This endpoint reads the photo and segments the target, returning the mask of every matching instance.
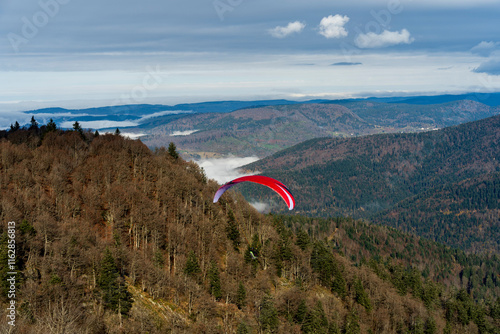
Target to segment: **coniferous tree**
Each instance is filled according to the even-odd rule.
[[[201,272],[201,271],[196,254],[192,251],[189,252],[184,271],[185,274],[193,278],[197,277]]]
[[[102,259],[97,285],[100,291],[102,301],[105,307],[114,311],[122,315],[127,315],[132,306],[132,296],[128,291],[123,278],[120,275],[114,258],[108,248],[106,248],[103,260]]]
[[[209,280],[209,290],[210,294],[214,296],[216,300],[219,300],[222,296],[221,280],[220,279],[219,269],[216,262],[212,260],[208,274]]]
[[[96,137],[98,137],[100,135],[98,131],[99,130],[95,130],[94,135]]]
[[[51,118],[47,124],[45,128],[45,132],[50,132],[55,131],[57,130],[57,126],[55,122],[54,122],[52,118]]]
[[[30,122],[30,125],[29,130],[38,130],[38,123],[35,119],[33,115]]]
[[[165,260],[161,251],[159,250],[158,250],[154,253],[153,260],[154,264],[158,267],[160,268],[164,266],[165,262]]]
[[[121,133],[119,129],[120,128],[116,128],[115,133],[113,133],[117,136],[119,136]]]
[[[250,333],[250,329],[248,327],[245,322],[240,322],[237,328],[236,334],[248,334]]]
[[[297,232],[297,238],[296,243],[299,248],[304,251],[308,246],[310,243],[310,238],[308,234],[308,233],[301,229]]]
[[[331,284],[331,287],[332,291],[336,292],[339,296],[343,298],[347,295],[347,291],[346,282],[341,270],[337,264],[334,268],[333,278],[334,276],[334,278]]]
[[[83,132],[83,128],[82,130],[81,126],[78,121],[75,121],[75,123],[73,123],[73,130],[77,132],[81,133]]]
[[[351,310],[349,314],[347,315],[345,323],[344,333],[347,334],[357,334],[361,333],[360,328],[358,317],[355,312],[354,310]]]
[[[302,299],[300,303],[294,316],[294,321],[299,324],[302,324],[304,321],[308,312],[308,309],[306,303],[304,299]]]
[[[246,300],[246,290],[244,285],[242,281],[240,281],[239,284],[237,292],[236,301],[236,305],[237,305],[239,309],[241,309],[245,306]]]
[[[13,126],[11,123],[10,130],[12,132],[16,131],[20,129],[20,126],[17,120],[14,124]]]
[[[177,153],[175,144],[172,142],[171,141],[168,147],[168,152],[170,156],[177,160],[179,158],[179,154]]]
[[[279,323],[278,314],[277,310],[274,305],[271,297],[267,295],[264,296],[260,306],[260,311],[259,320],[261,327],[264,332],[269,332],[273,333],[278,329]]]
[[[433,317],[431,316],[429,317],[428,317],[425,323],[425,327],[424,332],[426,334],[435,334],[437,331],[436,323]]]
[[[301,327],[303,332],[304,333],[327,334],[328,328],[328,321],[325,314],[323,307],[320,301],[318,301],[315,307],[309,312],[307,314],[303,323]]]
[[[335,322],[331,322],[328,327],[328,334],[341,334],[341,331],[339,327]]]
[[[355,284],[354,282],[355,294],[355,298],[356,302],[365,307],[365,308],[368,312],[371,311],[372,307],[368,295],[364,289],[363,285],[360,279],[356,279]]]
[[[490,310],[490,315],[493,319],[498,320],[500,320],[500,297],[497,297],[495,302],[491,305]]]
[[[251,263],[256,266],[258,263],[258,259],[260,255],[261,244],[259,240],[259,236],[255,233],[252,238],[252,242],[247,248],[244,255],[245,260],[247,263]]]
[[[235,251],[239,251],[239,246],[241,242],[240,235],[240,234],[236,220],[234,214],[230,208],[228,211],[228,224],[226,228],[227,237],[232,241]]]

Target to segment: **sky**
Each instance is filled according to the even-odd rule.
[[[407,95],[500,91],[500,0],[334,0],[289,1],[239,0],[106,0],[0,0],[0,118],[8,118],[13,112],[51,106],[74,108],[143,103],[171,104],[221,100],[287,99],[302,100],[321,98],[331,99],[350,97]]]

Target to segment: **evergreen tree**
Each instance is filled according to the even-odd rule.
[[[100,135],[97,129],[94,133],[94,136],[97,137]]]
[[[38,123],[35,119],[33,115],[30,122],[30,125],[29,130],[38,130]]]
[[[238,291],[237,289],[236,304],[240,310],[241,309],[245,306],[246,300],[246,290],[244,286],[242,281],[240,281],[239,284]]]
[[[232,211],[229,208],[228,213],[228,224],[226,228],[226,231],[228,239],[232,241],[235,251],[239,251],[239,246],[241,242],[240,238],[240,234],[236,220]]]
[[[443,330],[443,334],[451,334],[452,332],[452,328],[451,323],[447,321],[445,326]]]
[[[120,128],[116,128],[115,133],[113,133],[117,136],[119,136],[121,133],[119,129]]]
[[[308,313],[308,309],[306,303],[304,299],[302,299],[300,303],[294,316],[294,321],[299,324],[302,324],[304,321]]]
[[[189,252],[184,271],[185,274],[193,278],[197,277],[201,272],[201,271],[196,254],[192,251]]]
[[[16,131],[20,129],[20,125],[19,124],[17,120],[13,126],[11,123],[10,130],[12,132]]]
[[[51,118],[47,124],[45,128],[45,132],[50,132],[55,131],[57,130],[57,126],[55,122],[54,122],[52,118]]]
[[[164,256],[160,250],[157,250],[154,254],[153,261],[154,263],[157,267],[161,268],[164,266],[165,262]]]
[[[253,270],[256,270],[259,263],[260,250],[262,246],[259,240],[258,234],[254,234],[252,238],[252,242],[247,248],[244,255],[245,262],[250,263],[252,264],[253,268]]]
[[[347,293],[347,286],[345,278],[343,276],[341,269],[338,264],[335,264],[334,269],[333,276],[333,280],[331,284],[331,288],[333,292],[336,292],[339,296],[343,298],[346,297]]]
[[[78,133],[83,133],[83,128],[82,130],[81,126],[78,121],[75,121],[74,125],[73,123],[73,131],[80,132]]]
[[[335,322],[331,322],[329,325],[328,330],[328,334],[341,334],[341,331],[339,327]]]
[[[497,297],[495,302],[491,305],[490,310],[490,315],[493,319],[498,320],[500,320],[500,297]]]
[[[369,312],[372,308],[371,303],[367,294],[360,279],[356,279],[355,284],[354,282],[355,294],[355,298],[356,302],[365,307],[365,309]]]
[[[222,292],[221,283],[218,265],[215,261],[212,261],[209,270],[208,274],[209,282],[209,290],[210,294],[214,296],[216,300],[220,300],[222,297]]]
[[[350,310],[352,311],[347,315],[345,323],[344,333],[347,334],[357,334],[361,333],[358,318],[354,310]]]
[[[179,154],[177,153],[175,144],[172,142],[171,141],[168,147],[168,152],[170,156],[177,160],[179,158]]]
[[[278,329],[279,323],[278,314],[277,310],[274,305],[271,297],[267,295],[264,296],[260,306],[260,313],[259,320],[261,327],[264,332],[269,332],[273,333]]]
[[[36,235],[36,231],[32,224],[31,224],[25,219],[23,219],[19,226],[19,229],[22,235],[25,236],[34,236]]]
[[[437,331],[436,323],[433,317],[431,316],[429,316],[426,321],[425,324],[425,328],[424,333],[427,334],[435,334]]]
[[[250,334],[250,331],[248,327],[245,322],[240,322],[237,328],[236,334]]]
[[[302,329],[303,333],[327,334],[328,328],[328,322],[322,305],[320,301],[318,301],[315,307],[307,314],[303,324],[302,325]]]
[[[296,243],[299,248],[304,251],[308,246],[310,243],[310,238],[308,234],[308,233],[301,229],[297,232],[296,237]]]
[[[132,306],[132,296],[128,291],[123,278],[120,274],[110,250],[106,248],[103,260],[102,259],[97,285],[101,293],[102,300],[105,307],[114,311],[122,315],[127,315]]]

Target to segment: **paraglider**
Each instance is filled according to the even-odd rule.
[[[293,209],[295,205],[295,200],[293,196],[286,186],[282,183],[270,177],[259,175],[253,175],[251,176],[244,176],[233,180],[225,184],[218,189],[214,197],[213,202],[216,203],[225,191],[237,184],[243,182],[252,182],[267,186],[276,192],[281,196],[288,206],[289,210]]]

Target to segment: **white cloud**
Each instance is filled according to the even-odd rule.
[[[11,124],[12,125],[17,121],[21,126],[29,122],[31,118],[31,115],[30,115],[15,111],[2,111],[4,110],[0,111],[0,129],[9,129]]]
[[[271,209],[271,207],[268,203],[258,202],[250,202],[249,204],[255,208],[255,209],[261,213],[269,213]]]
[[[274,37],[279,38],[283,38],[288,36],[291,34],[295,33],[299,33],[304,29],[306,25],[303,23],[299,21],[294,21],[296,22],[290,22],[286,27],[278,26],[274,28],[269,30],[269,33]]]
[[[473,72],[478,73],[484,73],[492,75],[500,76],[500,59],[493,59],[483,63],[478,67],[473,70]]]
[[[142,116],[139,122],[141,122],[148,119],[163,116],[168,115],[175,114],[192,113],[192,111],[180,110],[166,110],[168,111],[163,111],[157,112],[150,114]]]
[[[361,34],[357,36],[354,42],[358,48],[377,48],[386,47],[399,44],[410,44],[415,40],[410,35],[409,30],[404,29],[399,32],[395,31],[393,32],[386,30],[379,34],[371,32],[365,34]]]
[[[221,184],[223,184],[235,178],[247,175],[252,175],[256,173],[245,174],[239,171],[237,168],[256,161],[260,158],[253,156],[251,157],[232,157],[217,159],[203,159],[195,162],[204,169],[206,174],[209,179],[213,179]]]
[[[86,129],[90,128],[91,129],[95,129],[112,128],[119,127],[117,128],[125,127],[129,127],[138,126],[139,123],[132,121],[117,121],[103,120],[98,121],[80,121],[79,123],[82,128]],[[66,121],[61,124],[61,128],[73,128],[74,121]]]
[[[170,136],[187,136],[192,134],[200,130],[194,129],[196,130],[179,131],[175,131],[170,134]]]
[[[338,14],[336,15],[331,15],[322,19],[319,26],[319,33],[327,38],[336,38],[347,37],[348,33],[344,26],[349,20],[349,16],[342,16]]]
[[[124,132],[126,133],[121,132],[120,134],[124,137],[126,137],[134,140],[146,135],[147,134],[141,133],[136,133]]]
[[[489,41],[491,42],[482,41],[477,45],[470,49],[473,54],[481,55],[479,56],[487,57],[491,55],[491,53],[492,53],[498,49],[500,49],[500,42],[495,42]]]

